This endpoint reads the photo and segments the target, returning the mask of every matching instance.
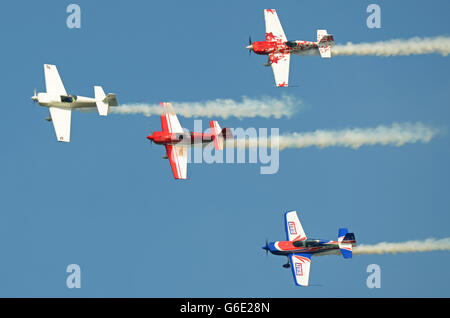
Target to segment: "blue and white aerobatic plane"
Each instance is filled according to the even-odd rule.
[[[326,255],[327,254],[342,254],[344,258],[352,258],[352,248],[356,246],[356,242],[354,233],[349,233],[345,227],[338,230],[338,240],[334,241],[315,239],[308,239],[302,227],[296,211],[285,212],[285,219],[286,241],[267,242],[263,249],[265,249],[266,253],[270,252],[275,255],[282,255],[288,257],[288,263],[283,265],[284,269],[291,267],[296,286],[308,286],[309,276],[311,261],[311,256],[314,254]]]

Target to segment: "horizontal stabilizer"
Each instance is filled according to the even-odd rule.
[[[317,43],[320,54],[322,58],[331,58],[331,49],[334,45],[334,40],[333,35],[327,34],[327,30],[318,30],[317,33]]]
[[[340,228],[338,231],[338,240],[341,241],[342,241],[345,236],[348,232],[348,229],[346,228]]]
[[[352,258],[352,244],[350,243],[339,243],[339,247],[342,254],[344,258]]]
[[[344,258],[352,258],[352,246],[353,248],[352,242],[347,239],[349,239],[353,237],[354,240],[354,234],[352,233],[348,233],[348,229],[344,228],[340,228],[338,232],[338,244],[341,252]]]
[[[223,150],[224,146],[224,139],[222,135],[222,131],[220,126],[217,121],[210,121],[210,123],[211,133],[214,144],[216,150]]]
[[[109,104],[105,102],[106,95],[105,94],[102,88],[103,87],[97,86],[94,87],[95,94],[95,98],[98,111],[99,115],[102,116],[107,116],[108,112]]]

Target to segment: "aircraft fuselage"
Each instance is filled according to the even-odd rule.
[[[147,138],[157,144],[162,145],[188,145],[203,144],[207,144],[213,142],[213,135],[208,133],[200,133],[196,132],[186,133],[168,133],[159,131],[147,136]]]
[[[290,41],[284,42],[277,40],[275,41],[257,41],[252,43],[251,48],[255,54],[262,55],[268,55],[274,53],[295,54],[299,54],[306,53],[310,51],[314,50],[318,51],[318,45],[316,42],[306,41]]]
[[[44,93],[40,93],[35,96],[31,98],[42,106],[46,107],[73,108],[97,108],[96,102],[94,98],[85,97],[81,96],[73,95],[64,95],[64,96],[53,94]]]
[[[331,253],[335,252],[338,253],[340,249],[338,241],[318,240],[309,239],[302,241],[280,241],[270,242],[267,246],[268,251],[275,255],[283,255],[287,256],[293,253],[307,253],[311,254],[324,253]],[[350,241],[343,241],[343,243],[350,243],[354,246],[356,246],[356,240]]]

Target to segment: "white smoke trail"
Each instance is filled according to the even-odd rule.
[[[250,148],[255,147],[266,147],[273,148],[277,147],[281,150],[288,148],[302,148],[314,146],[320,148],[324,148],[333,146],[346,147],[357,149],[362,146],[373,145],[389,145],[399,147],[409,143],[416,143],[418,142],[427,143],[439,132],[437,129],[426,126],[421,123],[412,124],[410,123],[395,123],[390,126],[379,126],[375,128],[358,128],[339,130],[317,130],[313,132],[282,134],[278,139],[278,144],[272,140],[273,136],[263,138],[240,136],[237,134],[235,140],[227,140],[226,147]]]
[[[240,102],[230,99],[219,99],[201,102],[171,102],[175,109],[177,114],[184,117],[204,117],[215,118],[220,117],[226,119],[230,117],[235,117],[240,119],[258,117],[268,118],[273,117],[278,119],[282,117],[290,117],[300,108],[301,102],[293,97],[284,95],[279,99],[268,97],[263,97],[259,99],[248,98],[244,96]],[[163,109],[157,104],[125,104],[118,107],[110,108],[111,113],[120,114],[141,114],[148,117],[154,115],[161,115]]]
[[[421,241],[409,241],[397,243],[382,242],[374,245],[364,245],[364,244],[357,246],[353,249],[353,255],[372,254],[383,254],[392,253],[390,254],[401,253],[426,252],[433,251],[450,251],[450,238],[446,238],[440,239],[429,238]]]
[[[437,36],[435,37],[430,37],[422,38],[416,37],[408,39],[395,39],[370,43],[362,43],[354,44],[350,42],[344,45],[338,44],[332,48],[332,56],[347,55],[354,55],[365,56],[369,55],[378,56],[401,56],[414,55],[431,54],[436,53],[446,57],[450,52],[450,37],[444,36]]]

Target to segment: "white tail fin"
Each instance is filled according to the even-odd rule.
[[[322,58],[331,58],[331,47],[334,46],[334,40],[333,36],[327,33],[327,30],[317,30],[317,43],[320,54]]]
[[[102,88],[103,87],[97,86],[94,87],[95,95],[95,99],[99,115],[102,116],[107,116],[108,112],[109,104],[106,102],[105,101],[106,96]]]

